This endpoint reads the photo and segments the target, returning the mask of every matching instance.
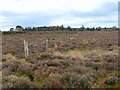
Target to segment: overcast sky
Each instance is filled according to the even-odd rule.
[[[96,27],[100,26],[103,27],[107,27],[118,26],[118,1],[120,0],[0,0],[0,29],[3,30],[10,30],[8,29],[12,27],[15,28],[16,25],[20,25],[24,27],[29,27],[27,26],[33,27],[42,26],[47,25],[45,26],[61,25],[75,27],[81,27],[81,25],[84,25],[86,27]]]

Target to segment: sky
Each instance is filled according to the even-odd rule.
[[[110,27],[114,26],[118,27],[118,1],[120,0],[0,0],[0,30],[5,31],[9,30],[10,28],[14,28],[18,25],[20,25],[23,27],[30,27],[49,26],[53,26],[60,25],[58,26],[64,25],[65,27],[70,26],[76,28],[78,28],[82,26],[83,25],[86,27],[100,27],[98,26],[105,27]]]

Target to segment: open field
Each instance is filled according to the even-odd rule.
[[[2,51],[3,55],[2,56],[2,66],[3,84],[3,88],[34,88],[32,87],[41,88],[94,88],[120,88],[120,76],[118,72],[118,31],[107,31],[109,32],[101,31],[85,31],[81,32],[75,31],[37,31],[35,32],[30,32],[11,34],[3,34],[2,39]],[[27,40],[28,42],[29,53],[29,57],[25,58],[24,51],[24,40]],[[46,48],[46,38],[48,38],[48,51]],[[57,46],[55,48],[55,42]]]

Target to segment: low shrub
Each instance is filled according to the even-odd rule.
[[[89,88],[90,86],[90,85],[86,79],[80,75],[78,74],[72,73],[68,73],[64,75],[63,75],[61,79],[60,78],[60,82],[68,88]]]
[[[13,55],[13,56],[17,55],[17,51],[14,51],[12,50],[7,53],[9,53]]]
[[[2,58],[2,62],[8,61],[7,60],[7,58],[3,57]]]
[[[18,67],[21,63],[18,61],[8,61],[10,62],[6,62],[2,64],[2,69],[4,69],[2,70],[7,69],[12,72],[16,72],[18,68]]]
[[[110,85],[113,85],[119,81],[120,81],[120,79],[116,77],[112,77],[114,76],[107,78],[102,82]]]
[[[64,86],[61,82],[54,79],[49,79],[45,81],[41,87],[42,88],[63,88]]]
[[[52,55],[50,54],[45,54],[41,55],[41,56],[36,59],[38,60],[42,60],[51,59],[52,57]]]
[[[11,76],[5,77],[3,79],[3,88],[35,88],[36,87],[37,89],[37,84],[33,82],[30,81],[28,77],[19,77],[12,75]]]
[[[11,68],[4,68],[2,72],[2,76],[6,76],[11,75],[14,73],[9,69]]]
[[[102,65],[103,69],[109,70],[109,71],[113,70],[117,70],[117,68],[118,64],[116,63],[104,62]]]
[[[60,61],[62,64],[66,66],[70,66],[70,65],[69,61],[63,60],[65,61]]]
[[[32,75],[33,73],[33,66],[28,64],[20,64],[18,67],[17,72],[20,73],[27,74],[28,75]]]

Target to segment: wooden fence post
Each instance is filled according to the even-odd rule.
[[[69,40],[69,36],[67,36],[67,42]]]
[[[46,50],[48,54],[48,37],[46,40]]]
[[[25,57],[26,59],[29,55],[28,47],[28,43],[25,39],[24,41],[24,47]]]
[[[57,47],[56,40],[55,41],[55,47]]]

